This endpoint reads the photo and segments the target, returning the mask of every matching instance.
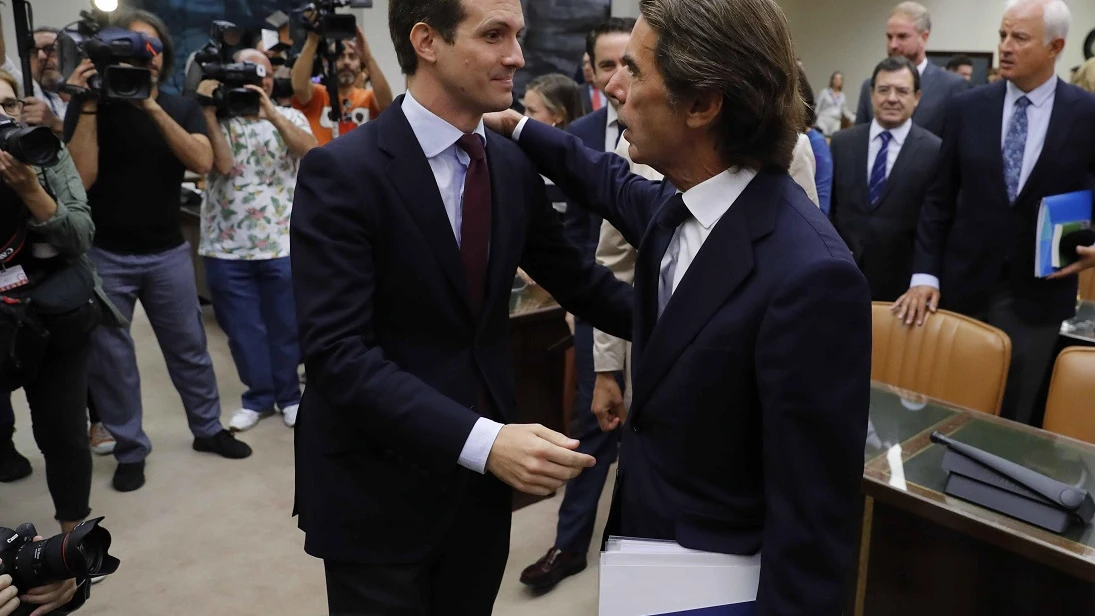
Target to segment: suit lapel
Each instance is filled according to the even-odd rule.
[[[767,234],[774,228],[776,207],[784,174],[761,173],[752,181],[744,192],[714,227],[674,292],[661,317],[652,327],[639,359],[635,363],[636,408],[647,399],[682,353],[748,276],[754,267],[752,241]],[[657,305],[658,269],[644,272],[643,310]],[[657,255],[658,267],[662,255]]]
[[[866,206],[867,210],[870,211],[868,170],[873,161],[868,161],[870,140],[870,124],[862,125],[862,129],[856,137],[853,152],[853,169],[855,181],[853,185],[860,194],[858,201]]]
[[[378,147],[389,155],[390,160],[386,170],[393,185],[425,238],[439,266],[449,279],[470,315],[471,307],[465,274],[463,270],[459,248],[431,168],[412,129],[401,109],[403,97],[395,100],[386,113],[378,118]]]
[[[498,302],[498,295],[504,292],[507,296],[511,292],[513,270],[509,266],[509,261],[514,233],[511,229],[514,209],[526,206],[514,185],[519,176],[519,172],[504,154],[498,142],[503,138],[491,131],[487,131],[487,160],[490,171],[492,196],[490,250],[488,268],[485,310],[489,310],[491,306],[508,306],[507,302]],[[482,317],[480,324],[486,323],[488,319]]]
[[[1003,109],[1006,92],[1006,81],[1001,81],[988,87],[995,88],[988,93],[988,109],[984,116],[983,131],[987,136],[994,155],[990,157],[992,164],[991,170],[995,178],[995,184],[999,191],[998,197],[1006,204],[1008,203],[1007,186],[1004,172],[1003,153],[1000,139],[1003,129]]]
[[[1038,159],[1030,175],[1016,199],[1017,204],[1023,200],[1029,198],[1031,191],[1035,190],[1037,182],[1054,160],[1059,160],[1058,153],[1065,147],[1071,126],[1069,108],[1074,102],[1070,88],[1065,87],[1064,82],[1058,79],[1056,87],[1053,107],[1043,147]]]

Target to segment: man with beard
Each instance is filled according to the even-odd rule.
[[[64,82],[58,68],[58,57],[56,43],[58,30],[50,27],[39,27],[33,33],[34,47],[31,51],[30,64],[33,81],[33,95],[25,99],[22,120],[28,124],[46,126],[60,136],[63,132],[63,124],[68,105],[67,97],[61,95],[59,91]],[[24,77],[17,64],[6,56],[6,46],[0,33],[0,56],[4,57],[3,69],[12,74],[21,85]]]
[[[376,117],[392,102],[391,89],[371,52],[362,30],[358,26],[356,41],[344,41],[342,50],[336,62],[336,72],[338,83],[338,96],[341,115],[337,124],[330,119],[331,102],[327,88],[312,82],[315,55],[320,45],[333,44],[319,36],[317,32],[310,32],[291,73],[294,95],[293,106],[303,112],[309,121],[313,133],[321,146]],[[363,84],[366,80],[372,81],[373,89],[358,88],[359,78]]]

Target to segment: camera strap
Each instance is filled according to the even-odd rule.
[[[4,267],[18,255],[25,245],[27,236],[28,227],[26,207],[25,205],[20,208],[19,221],[16,230],[12,236],[0,249],[0,268]]]

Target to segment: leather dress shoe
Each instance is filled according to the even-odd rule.
[[[521,574],[520,581],[536,590],[547,590],[553,587],[565,578],[583,571],[587,565],[586,553],[564,551],[553,547],[539,560],[525,569]]]

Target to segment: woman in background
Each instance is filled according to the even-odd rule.
[[[846,95],[843,91],[843,74],[838,71],[833,73],[830,79],[829,86],[821,91],[816,100],[816,126],[824,136],[829,137],[841,129],[843,119],[847,119],[849,123],[855,122],[855,114],[849,109]]]
[[[1089,92],[1095,93],[1095,57],[1089,59],[1082,65],[1079,68],[1073,76],[1072,83]]]
[[[814,155],[815,163],[814,179],[818,197],[818,205],[822,212],[828,217],[830,207],[833,177],[833,158],[826,137],[814,125],[820,123],[820,118],[816,117],[815,111],[816,107],[811,88],[804,71],[799,69],[799,85],[806,108],[806,125],[804,129]],[[839,76],[839,72],[833,76]]]

